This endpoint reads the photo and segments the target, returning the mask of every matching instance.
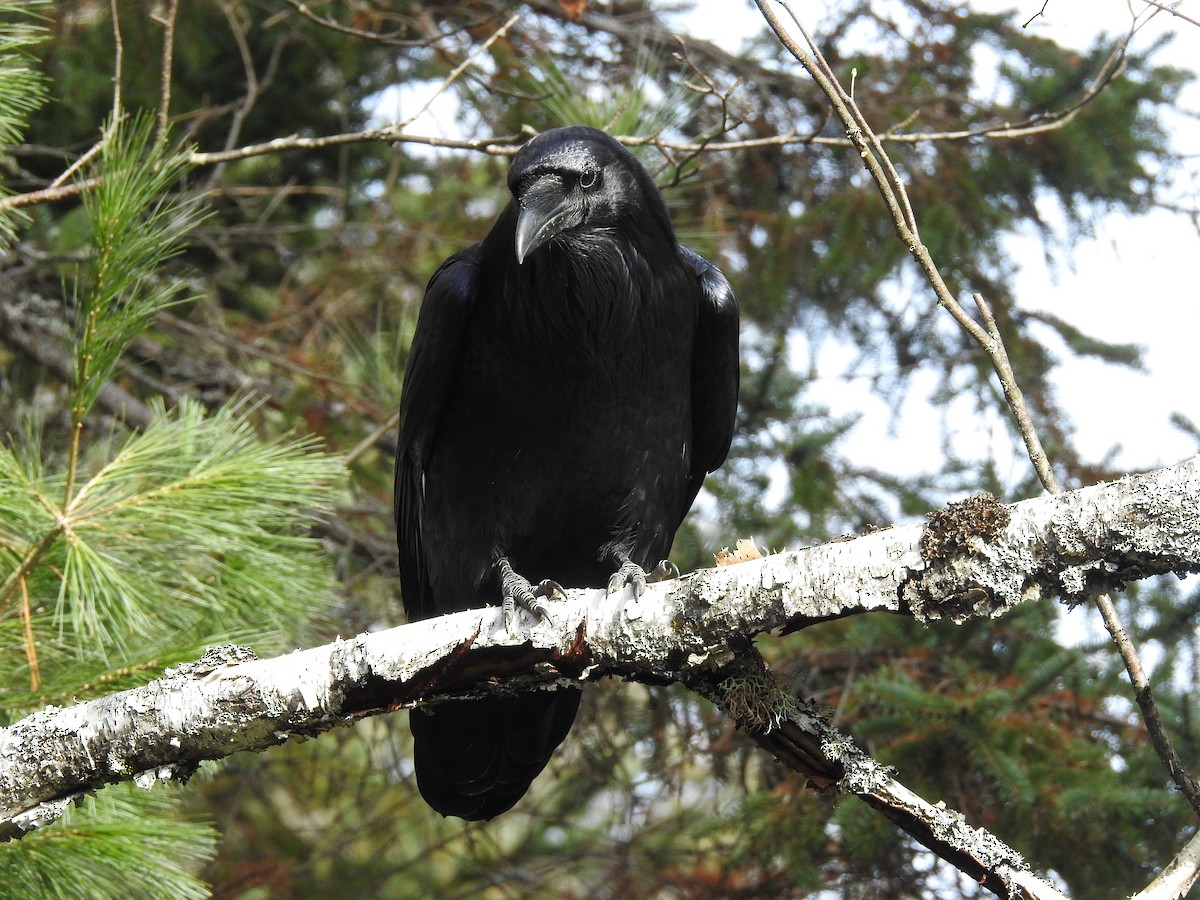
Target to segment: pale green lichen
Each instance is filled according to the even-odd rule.
[[[716,700],[723,710],[742,727],[768,733],[785,721],[798,720],[804,711],[802,703],[795,695],[776,680],[763,673],[742,673],[724,679],[716,688]]]

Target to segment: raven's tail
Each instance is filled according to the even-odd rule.
[[[443,703],[430,710],[410,710],[410,726],[414,739],[414,760],[418,788],[428,804],[441,814],[471,820],[488,820],[510,809],[524,794],[566,736],[576,715],[582,691],[574,688],[562,688],[552,691],[534,691],[515,695]]]

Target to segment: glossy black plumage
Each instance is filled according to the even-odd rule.
[[[722,463],[731,440],[738,387],[738,305],[719,270],[676,242],[664,202],[647,171],[618,143],[595,129],[571,127],[546,132],[527,143],[515,157],[507,180],[514,197],[484,240],[443,262],[428,285],[405,373],[396,474],[395,506],[404,605],[412,620],[500,602],[499,558],[532,583],[551,578],[567,587],[604,587],[624,557],[648,571],[667,555],[676,531],[707,474]],[[490,819],[518,801],[571,727],[579,701],[578,689],[443,704],[411,715],[418,783],[425,799],[441,813],[471,819]]]

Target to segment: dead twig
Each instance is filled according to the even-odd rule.
[[[892,219],[897,234],[921,268],[939,303],[987,354],[999,380],[1030,459],[1046,491],[1057,495],[1062,489],[1044,449],[1010,363],[1004,344],[990,307],[978,292],[973,296],[984,324],[977,322],[952,295],[923,242],[901,178],[853,98],[843,89],[787,0],[775,0],[787,12],[806,43],[808,51],[795,40],[766,0],[756,0],[756,4],[782,44],[805,68],[828,99],[877,186]],[[1147,731],[1157,752],[1178,788],[1195,810],[1200,814],[1200,786],[1184,765],[1167,734],[1136,649],[1122,625],[1110,595],[1105,593],[1094,599],[1129,674]],[[1135,17],[1128,34],[1113,50],[1075,110],[1096,96],[1119,73],[1127,44],[1149,18]]]
[[[178,0],[168,0],[165,15],[162,21],[164,29],[160,79],[160,92],[156,123],[156,139],[160,141],[164,139],[167,132],[172,85],[173,55],[174,39],[178,8]]]

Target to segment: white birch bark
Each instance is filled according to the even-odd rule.
[[[55,818],[72,798],[114,782],[186,778],[201,761],[278,744],[293,735],[313,735],[361,717],[448,696],[526,688],[608,675],[682,681],[721,702],[724,666],[741,664],[735,649],[761,633],[872,611],[908,614],[925,621],[999,615],[1021,602],[1061,598],[1073,603],[1148,575],[1200,571],[1200,461],[1199,457],[1162,470],[1006,507],[977,498],[934,515],[929,523],[904,526],[691,575],[650,587],[638,602],[627,591],[607,599],[601,590],[574,590],[554,608],[553,621],[535,622],[527,615],[508,633],[498,608],[472,610],[260,661],[244,648],[220,647],[146,685],[66,708],[47,708],[0,731],[0,839],[10,839]],[[915,802],[898,783],[865,779],[833,745],[844,740],[817,718],[782,700],[756,721],[730,713],[773,753],[784,753],[764,737],[790,723],[806,735],[814,765],[800,771],[825,773],[830,783],[890,810],[960,853],[974,852],[960,830],[936,828],[929,804]],[[1018,855],[996,842],[1001,849],[982,865],[1018,896],[1055,896],[1053,889],[1029,875]],[[760,702],[779,700],[768,692]]]

